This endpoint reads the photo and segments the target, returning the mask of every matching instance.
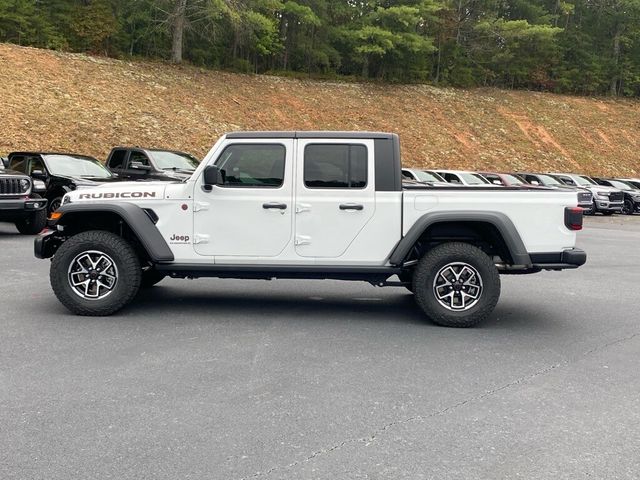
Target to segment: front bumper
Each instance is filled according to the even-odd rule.
[[[0,218],[10,218],[15,219],[24,217],[34,212],[45,209],[47,205],[47,199],[18,198],[14,198],[12,199],[0,199]]]
[[[597,210],[602,211],[618,211],[622,210],[623,205],[623,201],[610,202],[609,200],[600,199],[594,196]]]
[[[45,230],[34,238],[34,254],[36,258],[42,259],[51,258],[55,253],[62,242],[60,238],[56,236],[56,230]]]

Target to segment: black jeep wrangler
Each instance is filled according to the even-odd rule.
[[[47,200],[42,198],[38,194],[32,193],[33,185],[31,178],[19,172],[5,169],[0,161],[0,222],[13,222],[21,234],[32,235],[39,233],[47,224],[47,216],[46,212]]]

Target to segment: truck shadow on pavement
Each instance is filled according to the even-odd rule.
[[[228,287],[221,291],[211,290],[185,291],[184,289],[161,285],[141,291],[133,302],[114,318],[126,315],[127,321],[142,317],[157,320],[183,318],[190,322],[269,320],[304,322],[376,322],[437,327],[425,316],[415,302],[414,296],[400,288],[387,289],[381,294],[379,289],[368,289],[340,292],[315,291],[310,283],[309,293],[300,290],[289,292],[284,284],[281,289],[265,291],[255,288],[251,292],[231,291]],[[525,304],[521,300],[515,302],[501,301],[488,319],[477,327],[482,329],[539,330],[556,330],[564,319],[554,319],[553,313],[542,310],[539,305]]]

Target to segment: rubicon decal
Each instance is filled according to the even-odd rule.
[[[156,198],[156,192],[144,191],[131,191],[129,192],[114,192],[92,193],[83,193],[79,195],[79,199],[104,199],[127,198]]]
[[[190,239],[190,236],[186,235],[173,234],[169,239],[170,243],[174,244],[183,243],[189,243]]]

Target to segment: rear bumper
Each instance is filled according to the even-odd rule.
[[[535,253],[529,254],[534,268],[550,270],[575,269],[586,263],[587,256],[584,250],[577,248],[573,248],[561,252],[539,253]]]

